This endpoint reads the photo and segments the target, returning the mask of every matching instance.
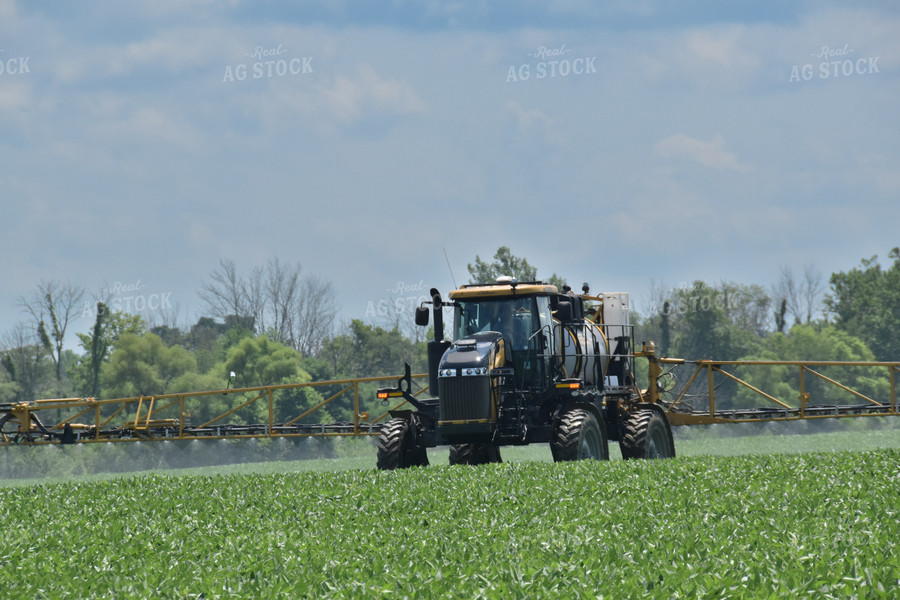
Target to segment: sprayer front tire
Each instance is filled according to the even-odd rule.
[[[642,409],[632,414],[624,424],[624,432],[619,444],[624,459],[641,459],[670,458],[675,457],[675,451],[670,429],[667,421],[660,413],[652,409]]]
[[[556,462],[590,459],[597,460],[609,460],[608,444],[605,427],[602,421],[592,412],[586,409],[576,408],[567,411],[561,416],[553,434],[550,444],[553,457]]]
[[[451,445],[449,463],[451,465],[476,465],[502,462],[499,447],[489,443],[464,443]]]
[[[377,469],[382,470],[390,470],[415,466],[424,466],[429,464],[425,448],[416,447],[410,421],[402,418],[392,418],[382,429],[378,440],[377,461]]]

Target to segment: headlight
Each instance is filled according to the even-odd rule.
[[[462,369],[462,376],[474,376],[487,375],[489,370],[485,367],[474,367],[472,368],[466,368]]]

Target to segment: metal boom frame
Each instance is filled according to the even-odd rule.
[[[403,376],[387,376],[130,397],[114,399],[70,398],[0,404],[0,446],[50,444],[290,437],[377,436],[390,412],[408,405],[407,394],[414,400],[428,394],[428,374],[407,374]],[[871,416],[898,416],[897,387],[900,362],[774,361],[751,360],[741,361],[689,360],[657,357],[651,343],[632,356],[648,360],[649,387],[636,392],[636,397],[644,402],[660,404],[671,426]],[[796,398],[779,397],[749,383],[734,372],[741,367],[779,367],[797,368]],[[416,387],[395,398],[399,403],[373,417],[360,410],[360,384],[396,381],[399,387],[408,378]],[[874,398],[819,371],[838,368],[873,367],[882,371],[889,398]],[[327,386],[340,387],[337,391],[317,404],[281,421],[274,419],[282,401],[279,391]],[[718,408],[715,380],[717,376],[752,391],[765,405],[743,408]],[[860,401],[854,404],[825,404],[810,395],[807,383],[809,376]],[[679,391],[671,395],[663,392],[659,383],[665,375],[664,366],[693,365],[696,369]],[[352,393],[353,421],[334,423],[315,423],[327,407]],[[212,412],[200,425],[192,425],[189,405],[228,398],[235,401],[229,408]],[[260,403],[266,404],[264,423],[246,423],[247,418],[241,412]],[[699,410],[687,402],[688,392],[695,383],[706,390],[692,396],[707,404]]]

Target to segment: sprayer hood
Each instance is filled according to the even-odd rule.
[[[458,340],[453,343],[444,354],[440,362],[439,371],[441,372],[447,369],[476,368],[492,368],[495,364],[505,345],[502,335],[498,332],[489,331],[474,334]]]

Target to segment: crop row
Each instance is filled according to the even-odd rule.
[[[175,477],[151,475],[122,479],[0,489],[0,511],[5,530],[0,552],[0,590],[12,597],[222,597],[416,597],[501,598],[559,595],[572,598],[673,597],[896,597],[900,584],[900,528],[897,501],[900,496],[900,450],[797,455],[684,458],[666,461],[588,462],[565,464],[531,462],[469,467],[435,467],[393,472],[367,470]]]

